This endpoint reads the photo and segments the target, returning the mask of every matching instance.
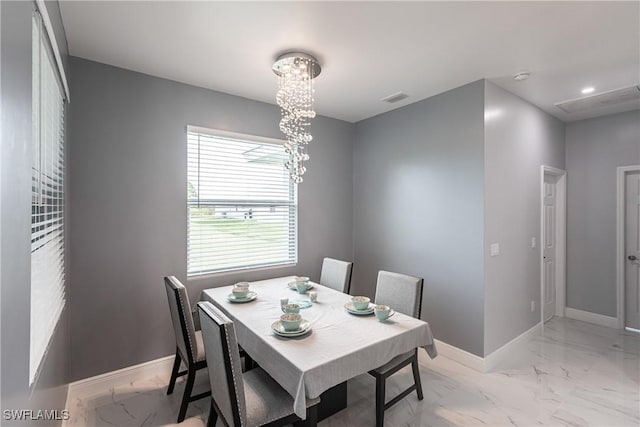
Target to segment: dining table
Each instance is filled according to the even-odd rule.
[[[423,347],[431,358],[437,357],[437,353],[431,329],[427,322],[398,312],[385,321],[378,321],[375,315],[353,315],[344,306],[351,301],[351,296],[311,281],[312,288],[301,294],[289,286],[295,279],[295,275],[251,282],[249,289],[257,294],[255,300],[243,303],[230,301],[232,286],[228,286],[206,289],[202,292],[201,300],[210,302],[225,313],[234,323],[238,344],[249,354],[251,358],[275,380],[294,398],[294,413],[303,420],[306,416],[306,399],[319,397],[331,388],[344,383],[345,397],[344,406],[346,406],[346,381],[383,365],[398,355]],[[281,301],[284,297],[307,308],[300,309],[301,316],[311,324],[311,330],[302,336],[292,337],[282,337],[273,332],[272,325],[282,316]],[[317,292],[317,302],[310,303],[310,291]]]

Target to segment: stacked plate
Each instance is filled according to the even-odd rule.
[[[369,315],[374,313],[374,310],[375,304],[371,303],[370,302],[367,308],[362,310],[356,309],[352,302],[347,302],[344,306],[347,311],[352,314],[357,315]]]
[[[227,300],[234,303],[244,303],[252,301],[256,299],[257,297],[257,292],[251,291],[249,291],[245,297],[239,298],[230,293],[227,296]]]
[[[311,325],[309,321],[303,319],[298,329],[293,331],[286,331],[279,320],[273,323],[271,327],[274,333],[279,336],[286,337],[295,337],[300,336],[305,334],[311,330]]]

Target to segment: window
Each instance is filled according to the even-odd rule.
[[[297,259],[297,186],[291,182],[285,163],[288,159],[279,140],[188,127],[188,167],[187,200],[188,220],[187,229],[187,272],[191,275],[296,263]]]
[[[65,166],[64,143],[64,104],[65,100],[61,80],[48,37],[44,29],[41,16],[35,12],[33,20],[32,55],[33,65],[33,102],[32,181],[31,244],[31,295],[30,318],[30,384],[34,382],[52,336],[65,304],[65,250],[64,227],[64,170]]]

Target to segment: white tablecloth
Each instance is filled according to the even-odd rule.
[[[304,336],[295,338],[282,338],[272,333],[271,324],[281,316],[280,298],[288,297],[292,303],[296,300],[308,300],[308,296],[289,289],[287,285],[294,277],[284,277],[251,283],[251,289],[259,294],[255,301],[241,304],[230,303],[227,299],[231,286],[203,290],[201,299],[211,302],[223,311],[234,321],[238,342],[264,370],[268,372],[284,389],[294,397],[294,412],[301,418],[306,417],[306,397],[314,398],[330,388],[347,380],[388,363],[393,357],[422,346],[433,359],[437,354],[430,327],[426,322],[398,313],[384,323],[378,322],[374,316],[359,316],[348,314],[343,305],[350,300],[350,296],[316,284],[314,289],[318,294],[318,301],[309,308],[301,310],[302,317],[312,323],[312,331]]]

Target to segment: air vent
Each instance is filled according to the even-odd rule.
[[[409,97],[410,96],[402,92],[397,92],[381,99],[382,102],[393,103],[400,101]]]
[[[637,103],[640,108],[640,86],[633,86],[624,88],[591,96],[578,99],[564,101],[554,104],[560,109],[569,114],[581,112],[599,108],[612,106],[625,103]]]

